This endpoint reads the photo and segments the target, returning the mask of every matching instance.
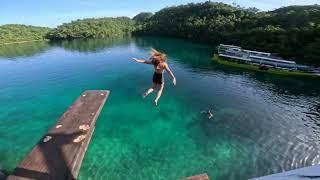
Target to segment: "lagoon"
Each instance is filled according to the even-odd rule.
[[[32,147],[57,120],[78,96],[87,89],[107,89],[112,92],[97,122],[95,131],[81,169],[79,179],[176,179],[206,172],[213,179],[246,179],[312,165],[320,164],[320,104],[320,79],[316,78],[280,76],[223,66],[211,60],[214,48],[206,45],[197,44],[182,40],[156,37],[130,37],[126,38],[98,39],[53,42],[38,42],[0,46],[0,163],[6,171],[11,171]],[[173,87],[169,75],[165,75],[165,89],[158,108],[153,107],[154,93],[145,99],[141,98],[142,93],[150,86],[153,71],[152,66],[132,62],[131,57],[148,58],[151,46],[167,53],[169,65],[177,78],[177,86]],[[199,112],[212,107],[215,117],[209,120]]]

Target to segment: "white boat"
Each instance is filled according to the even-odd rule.
[[[222,57],[232,61],[239,61],[245,63],[249,63],[256,64],[262,66],[285,69],[294,70],[300,70],[305,72],[314,73],[320,73],[320,69],[315,68],[311,66],[297,64],[295,61],[287,60],[280,57],[275,56],[271,53],[255,51],[243,49],[239,46],[221,44],[218,48],[218,53],[219,57]]]

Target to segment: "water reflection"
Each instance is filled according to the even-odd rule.
[[[21,57],[31,57],[35,55],[43,53],[47,50],[51,48],[58,47],[65,49],[67,51],[74,51],[79,52],[94,53],[102,51],[108,48],[117,47],[127,45],[132,41],[130,37],[114,37],[116,38],[100,39],[81,39],[66,41],[61,41],[45,42],[47,41],[39,42],[34,42],[18,44],[14,44],[4,45],[0,46],[0,58],[9,59],[15,59]]]
[[[221,74],[227,77],[233,77],[237,76],[247,80],[245,81],[256,81],[260,87],[270,90],[276,94],[285,95],[293,95],[297,96],[301,95],[313,97],[320,96],[320,78],[299,77],[281,76],[257,72],[220,65],[211,60],[213,52],[214,46],[208,46],[177,39],[153,37],[115,37],[117,38],[99,39],[83,39],[67,41],[43,42],[36,42],[20,44],[16,44],[0,46],[0,58],[9,59],[15,59],[21,57],[30,57],[44,52],[53,47],[59,47],[69,51],[92,53],[100,52],[108,48],[124,46],[134,43],[138,48],[148,50],[152,47],[160,50],[166,52],[170,60],[176,62],[191,71],[201,73]],[[300,90],[304,88],[304,92]]]
[[[107,126],[99,126],[107,129],[97,130],[96,147],[91,153],[90,167],[97,165],[95,158],[117,163],[102,163],[99,167],[109,164],[118,165],[113,168],[125,172],[128,168],[122,168],[122,161],[129,160],[124,164],[141,169],[139,164],[146,163],[152,167],[160,161],[153,162],[149,159],[156,158],[161,159],[172,152],[180,154],[186,153],[186,156],[180,156],[183,161],[187,158],[196,161],[188,163],[188,167],[201,167],[197,172],[204,170],[213,174],[215,170],[219,171],[219,178],[213,179],[245,179],[305,166],[316,164],[320,162],[319,150],[320,118],[319,105],[320,85],[319,80],[311,78],[278,76],[218,65],[211,60],[213,47],[174,39],[151,37],[136,37],[132,38],[96,39],[53,42],[46,46],[54,49],[46,52],[40,59],[45,59],[39,63],[4,63],[4,67],[19,67],[10,74],[3,75],[10,77],[6,82],[1,81],[5,87],[10,87],[11,91],[3,89],[3,99],[9,99],[13,97],[19,101],[13,101],[12,108],[7,110],[10,116],[21,119],[18,115],[24,115],[24,111],[31,107],[39,106],[38,102],[48,102],[57,106],[54,101],[58,95],[73,93],[82,88],[102,87],[106,86],[117,90],[113,95],[108,109],[110,113],[106,119],[115,119]],[[165,89],[170,96],[163,95],[167,102],[167,107],[164,102],[160,108],[167,110],[161,112],[151,111],[146,114],[140,114],[140,110],[148,107],[147,102],[140,101],[140,97],[135,99],[138,93],[137,87],[149,77],[142,76],[139,65],[122,66],[118,63],[132,63],[126,60],[135,55],[147,56],[151,46],[167,53],[172,67],[179,76],[179,85],[174,90],[169,87]],[[209,104],[213,104],[215,116],[211,121],[197,112]],[[168,144],[181,143],[173,151],[157,147],[162,138],[166,145],[169,139],[178,140]],[[108,157],[107,149],[112,153],[120,154],[119,163]],[[144,150],[139,145],[154,142],[154,149]],[[73,63],[74,58],[68,58],[69,54],[83,57],[81,63]],[[54,60],[58,51],[62,60],[57,64]],[[172,167],[180,167],[181,163],[174,158],[166,162],[179,162]],[[116,139],[136,140],[136,142],[122,143]],[[88,173],[88,177],[93,176],[91,168],[84,168]],[[105,148],[108,143],[112,147],[116,144],[117,148]],[[163,172],[162,165],[154,170]],[[18,106],[16,102],[25,102],[24,106]],[[19,57],[18,50],[11,57]],[[50,108],[38,112],[51,112]],[[13,92],[19,95],[4,96]],[[110,63],[106,58],[116,60]],[[109,53],[95,54],[111,50]],[[20,108],[20,113],[16,113],[16,108]],[[139,146],[133,149],[128,145]],[[109,136],[117,138],[102,139]],[[30,67],[36,67],[34,72]],[[30,97],[34,97],[30,104]],[[145,140],[150,135],[151,139]],[[25,84],[30,85],[26,89]],[[14,133],[20,131],[9,131]],[[26,91],[30,87],[30,92]],[[42,113],[37,116],[42,117]],[[160,142],[159,147],[163,147]]]
[[[292,76],[288,76],[276,75],[260,72],[258,72],[242,69],[230,67],[229,66],[217,65],[215,71],[225,74],[229,76],[237,76],[246,77],[251,80],[254,80],[262,87],[272,91],[274,93],[279,95],[283,95],[292,96],[290,95],[299,96],[304,96],[315,97],[320,96],[320,77],[312,77]],[[302,88],[305,91],[301,91]]]
[[[270,90],[275,93],[281,95],[293,95],[297,96],[301,95],[313,97],[320,96],[320,78],[308,77],[302,77],[282,76],[253,71],[231,67],[218,64],[211,60],[214,50],[214,46],[209,46],[187,42],[183,40],[165,38],[149,37],[135,37],[135,42],[138,47],[146,49],[152,47],[163,51],[167,53],[170,58],[175,61],[186,66],[192,71],[196,71],[200,73],[204,73],[223,74],[228,77],[240,77],[247,80],[245,81],[256,81],[260,87]],[[305,91],[301,91],[302,88]]]
[[[212,47],[201,44],[196,43],[192,43],[192,42],[179,39],[166,38],[152,37],[136,37],[134,38],[136,45],[140,48],[146,49],[152,47],[159,50],[164,52],[168,55],[171,60],[179,62],[181,64],[187,65],[190,69],[195,70],[199,68],[203,71],[206,70],[212,70],[212,62],[208,60],[210,60],[213,52]]]
[[[108,48],[121,46],[129,44],[131,42],[131,38],[129,37],[114,37],[116,38],[96,39],[79,39],[67,41],[57,41],[51,42],[49,43],[53,46],[61,47],[68,51],[72,51],[83,52],[93,53],[103,51],[103,50]]]
[[[281,76],[257,72],[220,65],[211,60],[213,52],[213,47],[185,42],[182,40],[148,37],[135,38],[136,45],[140,48],[147,49],[151,47],[161,50],[167,53],[170,61],[174,61],[179,66],[184,66],[182,70],[192,71],[201,76],[204,80],[200,79],[196,82],[189,82],[183,85],[190,90],[197,86],[195,89],[202,89],[201,92],[208,95],[205,99],[201,99],[201,97],[191,93],[188,97],[195,97],[190,104],[194,104],[195,108],[200,107],[205,103],[218,101],[215,95],[220,93],[215,93],[225,87],[229,90],[220,94],[226,94],[230,92],[232,99],[223,98],[218,104],[233,102],[224,107],[218,109],[215,115],[216,120],[211,121],[203,117],[196,117],[192,122],[188,124],[187,129],[191,129],[189,136],[205,151],[215,149],[223,142],[220,141],[231,142],[230,148],[223,149],[235,149],[243,153],[237,154],[238,161],[233,163],[235,167],[239,161],[239,166],[242,166],[246,159],[252,160],[252,163],[245,164],[245,167],[258,176],[311,165],[318,164],[320,160],[318,155],[319,151],[319,137],[320,132],[319,105],[315,105],[311,100],[317,100],[320,95],[320,78]],[[250,156],[260,158],[254,159],[245,157],[248,148],[252,154]],[[236,172],[244,175],[237,174],[238,177],[245,177],[246,172]],[[212,85],[202,86],[201,82]],[[211,89],[215,92],[206,91],[206,89]],[[308,128],[301,127],[302,123]],[[191,79],[189,72],[189,76],[184,78]],[[239,101],[236,99],[244,97]],[[211,99],[210,95],[215,96]],[[235,107],[231,106],[236,103]]]
[[[0,48],[0,58],[4,58],[13,60],[20,57],[29,57],[42,53],[50,48],[50,45],[48,44],[49,43],[44,41],[42,42],[34,42],[18,44],[1,45]]]

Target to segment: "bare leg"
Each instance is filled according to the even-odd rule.
[[[143,94],[143,98],[147,97],[149,94],[153,92],[156,87],[156,84],[154,83],[153,82],[151,88],[150,88]]]
[[[159,84],[159,88],[156,99],[155,100],[155,106],[159,105],[158,104],[158,101],[160,98],[161,97],[164,85],[164,84],[163,82],[160,86]]]

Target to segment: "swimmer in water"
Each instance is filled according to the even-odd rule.
[[[161,97],[164,86],[164,70],[166,70],[169,74],[172,77],[174,86],[176,86],[176,79],[174,75],[170,69],[167,63],[166,64],[167,59],[165,54],[158,51],[152,48],[151,51],[151,55],[150,60],[148,60],[133,58],[133,60],[137,62],[146,64],[153,65],[154,69],[154,71],[152,83],[151,87],[143,94],[143,98],[147,97],[150,93],[152,93],[157,86],[158,86],[158,91],[157,96],[154,102],[155,106],[157,106],[160,98]]]
[[[208,115],[208,119],[211,119],[213,116],[213,112],[212,114],[211,109],[207,110],[209,111],[201,111],[202,114],[207,114]]]
[[[210,109],[208,112],[208,119],[211,119],[213,116],[213,114]]]

